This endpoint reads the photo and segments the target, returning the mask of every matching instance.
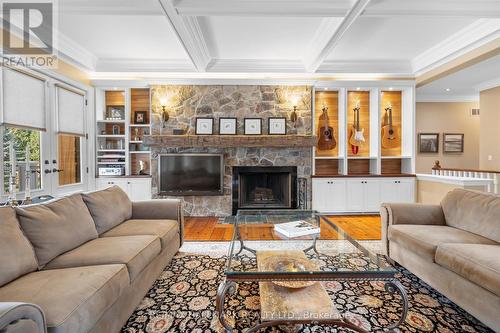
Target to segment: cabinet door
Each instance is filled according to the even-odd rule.
[[[313,179],[312,184],[312,209],[322,212],[326,212],[328,210],[327,201],[329,186],[330,179]]]
[[[380,202],[380,189],[379,180],[367,179],[364,183],[364,207],[363,212],[378,212],[380,209],[381,200]]]
[[[344,180],[332,179],[329,184],[327,196],[326,195],[328,210],[326,211],[333,212],[342,212],[346,211],[346,181]]]
[[[124,191],[128,194],[128,185],[126,180],[117,178],[99,178],[98,177],[96,186],[98,190],[105,189],[114,186],[118,186]]]
[[[401,179],[398,184],[399,190],[399,202],[404,203],[414,203],[415,201],[415,180],[413,179]]]
[[[349,211],[362,212],[364,208],[364,179],[359,179],[351,179],[347,181],[347,210]]]
[[[152,196],[151,195],[151,179],[147,178],[145,179],[132,179],[128,180],[128,193],[130,200],[135,201],[146,200],[150,200]]]
[[[399,185],[395,179],[385,179],[379,181],[380,187],[380,202],[383,203],[395,203],[400,202],[399,193]]]

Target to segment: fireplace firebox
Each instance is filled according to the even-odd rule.
[[[238,209],[293,209],[297,208],[297,167],[291,166],[284,166],[280,167],[276,166],[267,167],[253,166],[244,166],[240,167],[233,167],[232,198],[232,209],[233,215],[236,214]]]

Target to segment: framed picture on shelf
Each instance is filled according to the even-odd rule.
[[[137,124],[146,124],[147,111],[135,111],[134,114],[134,123]]]
[[[125,110],[124,106],[107,106],[106,111],[106,120],[124,120],[125,118]]]
[[[237,118],[223,117],[225,118],[219,118],[219,134],[222,135],[236,135],[237,133]]]
[[[439,149],[439,133],[419,133],[419,152],[422,153],[438,153]]]
[[[456,133],[444,133],[443,136],[443,152],[446,153],[463,153],[464,151],[464,134]]]
[[[262,133],[262,119],[260,118],[244,118],[244,134],[247,135],[261,135]]]
[[[113,125],[112,128],[112,134],[115,135],[120,135],[120,126],[118,125]]]
[[[197,117],[196,119],[195,130],[195,134],[198,135],[212,135],[213,133],[213,127],[214,119],[209,117]]]
[[[271,135],[286,135],[287,131],[286,124],[286,118],[284,117],[271,117],[269,118],[268,119],[268,133]]]

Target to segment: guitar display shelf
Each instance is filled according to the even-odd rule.
[[[380,98],[380,108],[381,138],[380,142],[381,146],[381,156],[384,157],[401,156],[401,137],[402,131],[401,127],[402,113],[402,93],[399,91],[382,91]],[[389,138],[389,129],[392,122],[393,135],[397,145],[394,147],[390,147],[384,146],[384,137]],[[391,110],[387,110],[390,104]]]
[[[333,129],[333,136],[336,142],[334,149],[322,150],[316,148],[315,151],[317,157],[333,157],[338,158],[339,152],[339,126],[338,103],[338,91],[317,91],[315,94],[315,110],[314,114],[315,118],[314,122],[315,126],[315,133],[319,139],[321,137],[320,128],[324,126],[323,109],[323,105],[328,108],[327,115],[328,113],[328,126]]]

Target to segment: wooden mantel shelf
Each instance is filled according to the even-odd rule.
[[[253,136],[249,135],[151,135],[144,136],[143,143],[146,146],[155,147],[207,147],[222,148],[245,147],[286,148],[297,148],[312,147],[316,146],[317,141],[317,137],[313,136],[295,135],[257,135]]]

